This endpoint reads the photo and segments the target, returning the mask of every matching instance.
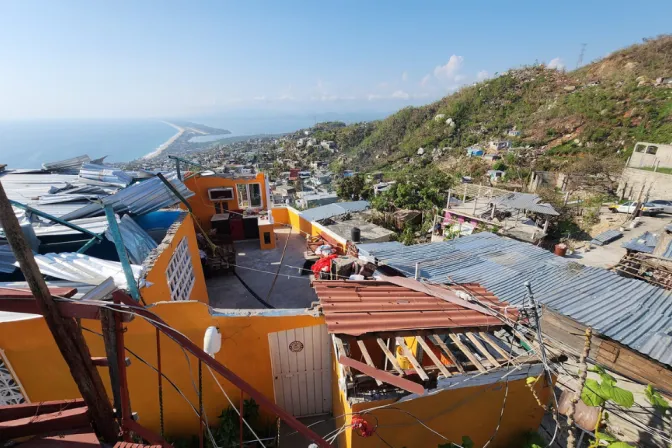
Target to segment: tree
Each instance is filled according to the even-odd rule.
[[[372,195],[372,191],[371,187],[367,186],[363,176],[359,174],[342,179],[337,188],[337,193],[339,197],[350,200],[367,199]]]

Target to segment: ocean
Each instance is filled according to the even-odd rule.
[[[94,159],[107,155],[106,162],[121,162],[133,160],[153,151],[177,132],[173,127],[159,121],[149,120],[51,120],[49,121],[24,121],[0,122],[0,164],[7,164],[7,168],[40,168],[43,162],[57,161],[85,154]]]
[[[86,154],[93,159],[107,155],[106,162],[125,162],[137,159],[155,150],[176,133],[176,129],[158,120],[47,120],[41,121],[0,121],[0,164],[5,164],[10,168],[40,168],[42,163],[61,160]],[[378,119],[387,115],[379,112],[306,114],[302,113],[293,114],[280,112],[240,111],[206,116],[193,116],[181,120],[229,130],[231,134],[219,136],[198,136],[191,139],[195,142],[206,142],[224,138],[260,134],[274,134],[290,132],[309,127],[318,122],[339,120],[348,123]]]

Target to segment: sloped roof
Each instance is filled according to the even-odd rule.
[[[360,281],[340,280],[318,281],[313,283],[326,319],[327,328],[330,333],[356,336],[366,333],[387,331],[487,327],[491,329],[503,326],[503,322],[498,318],[442,299],[438,297],[384,281]],[[497,306],[507,306],[501,302],[494,295],[478,285],[465,285],[468,290],[484,301]]]
[[[672,327],[672,291],[668,291],[639,280],[626,278],[605,269],[586,266],[569,259],[556,256],[548,251],[533,245],[501,237],[485,231],[451,241],[408,246],[396,242],[373,245],[357,245],[360,252],[376,258],[380,264],[386,264],[409,276],[414,276],[416,262],[420,262],[420,276],[439,283],[479,283],[502,299],[520,306],[526,297],[525,281],[530,281],[537,300],[554,310],[593,328],[608,337],[672,367],[672,338],[666,337]]]
[[[318,221],[324,219],[349,213],[359,212],[369,208],[370,204],[368,201],[355,201],[351,202],[340,202],[326,205],[306,210],[301,212],[303,218],[309,221]]]

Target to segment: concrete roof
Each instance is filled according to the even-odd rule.
[[[353,219],[337,222],[326,226],[329,230],[346,239],[351,240],[351,230],[356,227],[360,229],[361,239],[362,242],[383,240],[389,240],[391,235],[395,234],[395,232],[364,220],[355,218]]]
[[[359,212],[369,208],[370,204],[368,201],[355,201],[351,202],[342,202],[334,203],[306,210],[301,212],[303,218],[309,221],[318,221],[324,219],[349,213]]]

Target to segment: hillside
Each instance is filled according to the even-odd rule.
[[[390,171],[431,163],[469,174],[476,162],[464,160],[465,148],[475,144],[486,145],[491,140],[510,140],[513,147],[527,147],[532,153],[536,169],[560,169],[573,154],[592,154],[599,157],[616,154],[624,160],[636,140],[672,143],[672,86],[655,82],[657,78],[672,77],[672,35],[665,35],[621,50],[574,71],[564,72],[538,65],[511,70],[495,78],[464,88],[453,94],[426,106],[405,108],[383,120],[346,126],[332,125],[315,129],[313,138],[334,141],[339,149],[333,153],[319,149],[302,154],[309,159],[341,160],[343,167],[364,170],[378,169]],[[514,129],[520,131],[520,136],[507,136],[507,132]]]

